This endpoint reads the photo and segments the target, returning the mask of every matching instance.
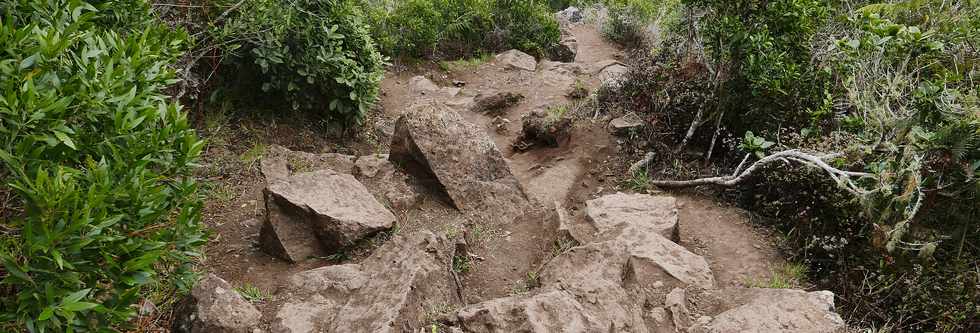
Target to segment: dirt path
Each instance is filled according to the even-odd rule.
[[[421,97],[459,106],[455,109],[464,119],[483,128],[504,154],[511,169],[530,197],[548,208],[560,204],[568,209],[573,220],[583,222],[585,202],[603,195],[623,191],[623,170],[617,140],[605,127],[609,119],[586,117],[575,122],[568,141],[555,148],[537,148],[522,153],[511,148],[521,132],[521,118],[528,113],[575,103],[567,94],[570,86],[583,85],[593,92],[600,84],[596,67],[604,61],[619,60],[621,50],[604,40],[593,26],[573,25],[570,30],[580,44],[575,62],[556,71],[557,65],[540,62],[536,71],[506,69],[495,60],[447,73],[432,64],[388,75],[382,83],[382,113],[369,120],[377,141],[373,147],[354,149],[360,156],[387,151],[395,120]],[[475,258],[466,268],[462,278],[465,303],[470,304],[511,295],[525,294],[535,287],[537,270],[554,255],[554,226],[544,223],[550,217],[534,215],[503,223],[491,222],[458,212],[444,200],[427,194],[415,208],[396,212],[397,233],[404,234],[425,230],[451,235],[466,234]],[[269,300],[259,304],[265,323],[274,319],[278,296],[287,276],[310,269],[341,263],[357,263],[387,240],[387,235],[373,239],[358,249],[329,258],[289,264],[266,255],[256,244],[265,211],[262,194],[265,183],[257,166],[251,165],[247,170],[218,181],[232,192],[226,200],[208,200],[205,209],[205,221],[214,232],[207,249],[206,269],[229,281],[234,286],[256,286]],[[748,217],[737,209],[721,206],[703,197],[678,197],[680,245],[707,258],[718,287],[744,286],[747,282],[767,280],[773,268],[784,264],[774,247],[750,226]],[[465,106],[478,94],[491,90],[521,93],[525,98],[499,115],[488,115],[467,110]],[[317,153],[336,151],[322,142],[283,142],[293,136],[271,133],[268,142],[304,147],[310,144],[318,145]],[[421,93],[412,89],[419,83],[419,75],[425,76],[441,90]],[[384,184],[365,183],[376,197],[385,194]],[[593,233],[584,223],[576,227],[580,233]],[[272,131],[290,131],[288,127]]]

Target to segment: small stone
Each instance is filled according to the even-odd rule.
[[[246,333],[259,324],[261,314],[254,306],[243,299],[229,283],[213,274],[209,275],[197,283],[188,296],[177,307],[172,328],[172,332],[185,333]]]
[[[612,133],[619,135],[626,135],[644,126],[644,120],[634,113],[629,113],[625,115],[614,119],[609,122],[609,128]]]

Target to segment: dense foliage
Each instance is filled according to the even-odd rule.
[[[97,2],[12,0],[0,2],[0,49],[0,152],[4,218],[0,223],[0,323],[1,331],[63,332],[98,331],[126,322],[135,312],[133,305],[147,285],[170,282],[189,273],[186,266],[204,240],[199,223],[200,202],[189,170],[203,147],[178,106],[160,91],[174,83],[173,71],[168,68],[186,47],[187,35],[155,22],[146,2],[135,0]]]
[[[833,178],[820,168],[789,161],[766,166],[737,190],[730,191],[741,203],[777,220],[817,281],[836,292],[845,314],[861,325],[886,326],[901,331],[968,331],[976,329],[980,315],[980,223],[980,84],[980,5],[973,1],[939,1],[923,0],[861,5],[812,0],[738,1],[685,0],[686,9],[697,14],[687,17],[654,56],[638,56],[624,86],[613,98],[644,114],[660,128],[668,127],[669,156],[689,138],[696,149],[716,150],[715,160],[735,166],[745,153],[753,160],[778,150],[799,149],[826,157],[831,166],[852,172],[850,177]]]
[[[371,37],[358,3],[352,0],[304,0],[296,1],[274,0],[249,0],[230,13],[228,19],[213,31],[214,40],[234,59],[240,61],[238,65],[248,70],[257,69],[262,91],[281,94],[293,110],[309,110],[318,112],[327,120],[348,125],[359,124],[376,101],[383,72],[384,60]]]
[[[506,48],[515,48],[539,56],[545,55],[560,39],[559,27],[547,2],[535,0],[361,0],[369,18],[372,34],[386,54],[397,56],[426,57],[430,56],[445,57],[470,56],[483,51],[496,51]]]

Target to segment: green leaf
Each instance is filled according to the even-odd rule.
[[[87,310],[92,309],[99,306],[99,304],[87,302],[72,302],[74,303],[65,304],[62,308],[67,311],[78,312]]]
[[[77,149],[73,140],[65,133],[58,131],[54,131],[54,135],[63,143],[70,148],[74,150],[78,150]]]
[[[40,321],[46,321],[52,317],[54,312],[54,308],[49,306],[44,309],[38,317],[37,320]]]
[[[34,283],[33,279],[18,267],[16,263],[12,260],[14,259],[4,256],[2,259],[5,269],[13,276],[29,282]]]
[[[20,66],[19,64],[19,69],[22,70],[26,69],[34,65],[38,57],[38,54],[34,54],[30,56],[21,61]]]

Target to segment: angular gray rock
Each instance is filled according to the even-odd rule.
[[[294,151],[279,145],[270,145],[266,150],[260,162],[260,168],[268,183],[274,180],[285,178],[294,172],[305,172],[317,170],[332,170],[339,173],[353,173],[355,157],[350,155],[331,153],[316,154],[302,151]]]
[[[375,155],[360,156],[355,162],[355,170],[358,175],[369,178],[379,177],[382,178],[389,178],[395,171],[395,167],[388,159],[388,154],[379,154]]]
[[[548,290],[530,297],[516,296],[495,299],[468,306],[457,312],[457,320],[465,332],[479,333],[516,332],[548,333],[555,332],[607,332],[609,328],[588,313],[572,294],[558,290]]]
[[[644,120],[634,113],[629,113],[625,115],[614,119],[609,122],[609,130],[616,135],[628,135],[632,131],[644,127]]]
[[[489,214],[497,218],[508,220],[520,215],[527,206],[528,200],[518,180],[512,173],[498,148],[482,129],[463,120],[457,113],[437,105],[430,105],[406,111],[397,121],[389,159],[419,177],[435,178],[441,186],[455,207],[466,212]]]
[[[475,96],[472,107],[469,109],[474,112],[485,113],[491,115],[500,114],[508,108],[521,102],[524,98],[523,94],[512,92],[505,92],[494,90],[487,90],[489,91],[484,91]]]
[[[710,289],[714,287],[714,278],[707,262],[703,257],[690,252],[686,249],[655,232],[641,230],[639,227],[624,227],[613,240],[626,246],[630,255],[630,269],[627,273],[627,279],[631,282],[644,286],[649,286],[662,283],[670,287],[683,287],[692,286],[704,289]]]
[[[518,50],[513,49],[497,55],[495,59],[497,63],[503,66],[507,69],[513,69],[531,71],[536,71],[537,63],[534,57]]]
[[[642,226],[644,230],[651,230],[669,239],[678,240],[678,215],[675,198],[668,196],[655,196],[643,194],[635,194],[618,193],[603,196],[586,202],[586,217],[600,233],[607,232],[621,226]]]
[[[205,278],[198,282],[187,297],[178,306],[172,328],[172,332],[185,333],[248,333],[259,324],[261,314],[256,308],[241,297],[228,282],[212,274],[208,274]]]
[[[578,50],[578,43],[577,38],[569,34],[570,35],[563,35],[557,45],[553,48],[551,53],[554,60],[569,63],[574,62],[576,58]]]
[[[266,188],[267,219],[260,233],[263,248],[272,254],[293,262],[301,261],[317,250],[311,238],[312,233],[325,253],[332,253],[348,246],[359,240],[376,232],[390,228],[395,220],[394,215],[378,202],[364,186],[349,174],[340,174],[327,169],[313,172],[297,174],[274,182]],[[306,235],[301,234],[305,229]]]
[[[449,261],[446,241],[428,232],[423,232],[405,236],[397,236],[387,242],[372,255],[359,265],[352,264],[326,267],[299,273],[291,277],[288,289],[284,294],[287,300],[278,310],[273,326],[273,333],[356,332],[415,332],[429,324],[423,321],[426,310],[441,306],[458,304],[447,266]]]
[[[707,323],[699,323],[690,328],[688,332],[697,333],[715,333],[730,332],[765,333],[793,332],[808,333],[828,333],[835,332],[844,327],[845,323],[839,315],[834,312],[834,294],[828,291],[807,292],[801,290],[779,289],[754,289],[750,291],[749,301],[742,305],[724,312],[716,316]]]
[[[581,10],[576,7],[572,6],[560,11],[555,14],[558,20],[572,23],[576,23],[581,22],[583,18]]]
[[[623,65],[615,64],[606,67],[599,72],[599,78],[602,85],[608,87],[616,89],[620,88],[623,80],[625,76],[629,69]]]

